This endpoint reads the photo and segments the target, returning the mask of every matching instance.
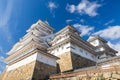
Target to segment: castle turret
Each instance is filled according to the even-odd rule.
[[[50,42],[52,45],[48,50],[50,51],[48,52],[60,58],[58,61],[57,59],[57,61],[59,68],[60,72],[63,72],[72,70],[84,67],[86,67],[90,66],[95,65],[96,58],[95,56],[94,47],[87,42],[80,38],[80,32],[78,32],[74,27],[67,25],[69,26],[67,26],[55,34],[55,35],[54,39]]]
[[[4,72],[3,80],[32,80],[47,79],[50,74],[56,73],[56,60],[59,58],[51,54],[47,53],[47,49],[49,46],[48,41],[52,38],[53,32],[53,28],[51,27],[46,23],[40,20],[38,22],[34,24],[27,30],[27,34],[20,39],[7,54],[9,55],[8,57],[4,59],[4,63],[5,62],[7,63],[6,68]]]
[[[105,59],[116,56],[117,51],[108,46],[107,41],[102,38],[103,37],[97,36],[91,36],[88,38],[88,42],[96,48],[95,50],[97,55],[98,60],[101,59]]]

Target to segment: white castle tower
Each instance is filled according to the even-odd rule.
[[[50,42],[52,46],[49,49],[48,47],[49,53],[50,53],[60,58],[61,59],[57,60],[58,65],[60,72],[64,72],[74,70],[80,68],[91,66],[95,65],[96,59],[94,48],[94,46],[90,45],[88,42],[83,40],[80,36],[80,32],[78,31],[73,27],[69,25],[67,26],[55,34],[55,35],[54,39]]]
[[[4,74],[2,80],[34,80],[47,79],[50,74],[56,73],[56,59],[58,59],[58,58],[51,54],[47,53],[47,49],[49,46],[48,41],[52,38],[53,32],[53,28],[50,27],[48,23],[44,22],[43,23],[40,19],[39,21],[31,26],[30,29],[27,30],[27,34],[25,36],[20,39],[20,41],[15,44],[11,50],[6,54],[10,55],[3,61],[7,63],[7,64],[6,68],[3,74]]]
[[[89,43],[95,47],[95,49],[97,56],[98,61],[99,60],[108,59],[108,58],[116,56],[117,51],[109,47],[106,40],[105,40],[98,35],[99,36],[90,36],[88,40]]]
[[[87,41],[83,40],[80,36],[80,32],[78,31],[73,27],[69,25],[64,28],[56,33],[53,33],[53,29],[46,20],[44,23],[43,21],[39,20],[38,22],[34,24],[27,30],[27,34],[20,39],[7,54],[9,55],[8,57],[4,59],[4,63],[5,61],[7,65],[2,75],[2,80],[47,80],[49,76],[49,75],[54,74],[58,72],[61,73],[73,71],[74,73],[74,70],[91,66],[95,66],[98,60],[109,59],[107,58],[114,57],[117,52],[117,51],[111,48],[107,45],[107,41],[102,38],[99,36],[90,36],[88,40]]]

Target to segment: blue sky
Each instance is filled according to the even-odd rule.
[[[69,24],[72,25],[81,32],[81,38],[82,36],[85,40],[86,39],[91,35],[99,35],[105,39],[108,40],[108,44],[115,49],[119,51],[120,51],[120,4],[120,0],[61,0],[63,1],[59,0],[0,0],[0,73],[4,68],[5,64],[1,61],[6,57],[7,57],[6,52],[8,52],[12,47],[22,36],[26,34],[26,30],[34,23],[38,21],[39,19],[44,20],[42,21],[48,20],[49,24],[54,28],[55,28],[55,32],[56,32],[64,27]]]

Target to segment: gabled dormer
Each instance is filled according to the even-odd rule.
[[[52,46],[53,46],[65,40],[66,39],[67,39],[72,35],[79,36],[80,34],[80,32],[78,31],[73,27],[69,25],[66,26],[66,27],[59,31],[60,32],[55,33],[54,38],[51,42],[50,40],[50,44],[52,44]]]
[[[95,49],[97,56],[98,54],[97,58],[98,56],[98,59],[104,59],[115,56],[117,52],[117,51],[111,48],[107,43],[107,41],[98,35],[96,36],[90,36],[87,41],[97,49]]]

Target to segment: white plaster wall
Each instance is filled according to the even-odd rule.
[[[57,56],[66,52],[71,51],[69,50],[71,49],[66,47],[70,47],[70,43],[66,43],[68,44],[65,44],[57,48],[50,52],[52,54],[56,56]]]
[[[52,66],[56,66],[56,60],[52,58],[46,56],[42,54],[39,54],[38,52],[37,56],[37,60],[44,63]]]
[[[94,61],[96,61],[96,57],[92,54],[85,50],[75,45],[71,45],[75,48],[73,50],[71,47],[71,51],[81,56],[91,60]]]
[[[36,53],[32,55],[14,64],[9,66],[8,67],[7,71],[9,71],[17,68],[24,65],[36,60],[44,63],[49,65],[57,67],[56,66],[56,60],[51,58],[39,53]]]
[[[18,62],[12,65],[8,66],[8,67],[7,71],[9,71],[17,68],[24,65],[36,60],[37,54],[38,53],[34,54]]]
[[[96,61],[96,57],[90,53],[85,50],[84,50],[77,46],[70,44],[72,43],[66,43],[68,44],[63,44],[65,45],[58,47],[60,48],[57,48],[52,51],[51,50],[51,54],[56,55],[54,56],[59,56],[60,54],[64,54],[66,52],[70,51],[74,52],[74,53],[86,58],[87,58],[93,61]]]

